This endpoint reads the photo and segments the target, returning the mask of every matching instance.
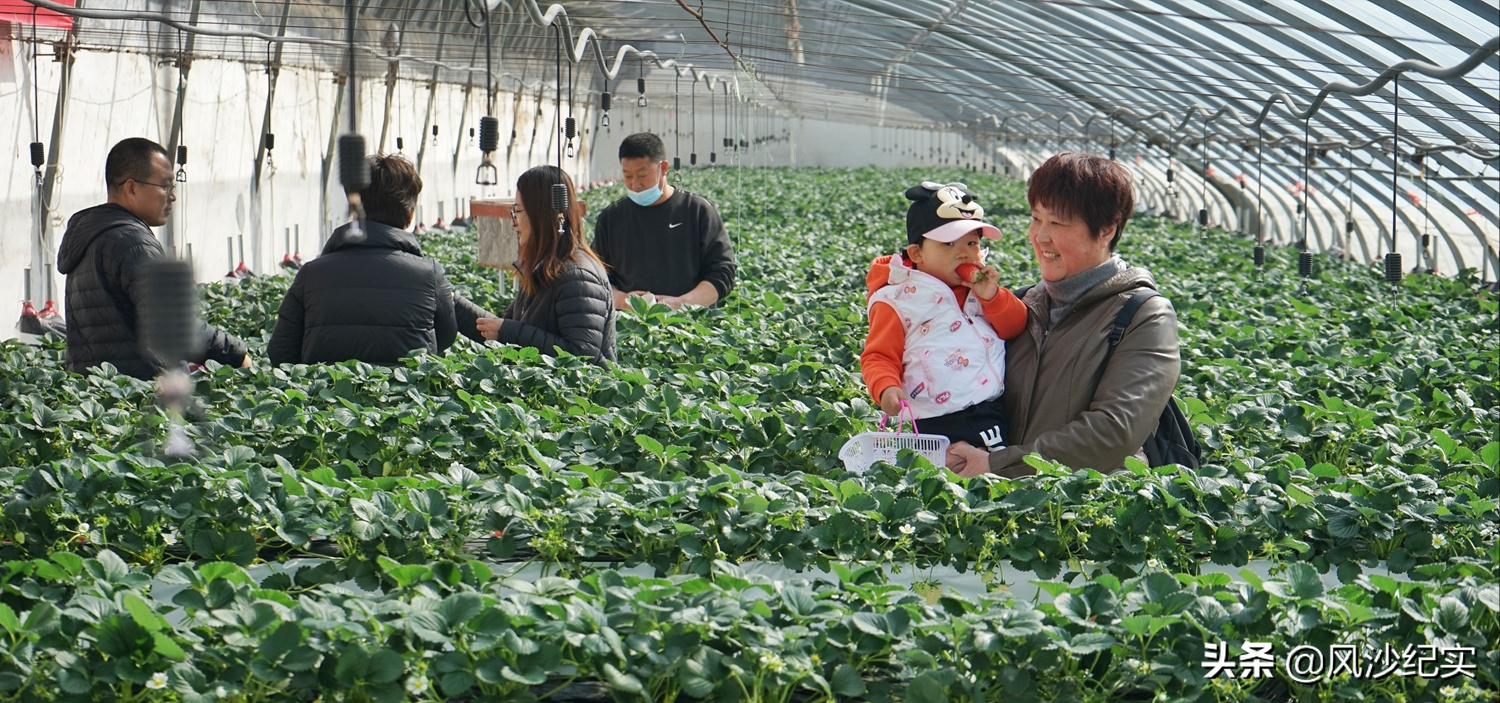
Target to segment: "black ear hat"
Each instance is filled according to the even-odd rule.
[[[971,231],[978,230],[986,237],[999,238],[999,230],[983,221],[984,210],[977,202],[977,195],[961,183],[942,184],[931,181],[926,181],[910,188],[903,195],[912,202],[906,216],[908,235],[908,243],[920,245],[925,238],[945,242],[953,241]]]

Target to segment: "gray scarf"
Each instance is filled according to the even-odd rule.
[[[1088,270],[1058,281],[1043,281],[1049,302],[1050,319],[1048,329],[1056,325],[1061,318],[1083,295],[1096,286],[1128,268],[1127,264],[1116,254],[1105,262]]]

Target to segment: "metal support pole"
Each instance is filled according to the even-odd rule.
[[[347,76],[335,76],[336,94],[333,104],[330,133],[327,147],[322,158],[320,200],[320,232],[319,251],[326,242],[332,233],[332,223],[328,220],[329,206],[328,191],[333,159],[336,151],[345,93],[348,81]]]
[[[186,36],[183,51],[179,58],[178,84],[174,111],[168,135],[167,153],[175,156],[178,146],[182,144],[183,114],[188,83],[188,75],[192,62],[188,57],[194,49],[196,34],[189,31]],[[184,208],[176,208],[173,217],[169,218],[163,229],[162,244],[166,250],[171,251],[178,245],[178,220],[182,217]],[[198,24],[202,0],[193,0],[189,23],[193,25]]]
[[[398,76],[399,62],[393,61],[388,63],[388,71],[386,77],[386,90],[383,111],[381,132],[377,148],[377,153],[385,152],[386,139],[388,135],[391,118],[391,109]]]
[[[267,153],[265,135],[271,132],[273,101],[278,80],[284,43],[276,42],[268,69],[268,90],[260,133],[256,143],[256,156],[252,166],[252,173],[250,187],[250,229],[252,242],[251,247],[255,260],[259,262],[262,238],[262,214],[261,178]],[[278,24],[278,36],[284,36],[288,22],[290,0],[284,0],[282,14]]]
[[[38,244],[40,255],[39,262],[46,278],[41,282],[40,290],[49,291],[52,285],[50,278],[51,265],[55,258],[53,218],[47,215],[47,209],[54,201],[57,182],[59,158],[70,92],[73,62],[74,62],[74,30],[70,30],[63,44],[58,46],[57,51],[62,52],[58,93],[54,114],[41,190],[42,223],[41,240]]]

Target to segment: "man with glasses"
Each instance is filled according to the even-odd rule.
[[[150,380],[162,369],[137,339],[137,313],[144,301],[139,266],[166,254],[150,228],[166,224],[176,197],[169,155],[161,145],[143,138],[128,138],[113,146],[105,162],[108,202],[77,212],[71,217],[57,256],[58,272],[66,275],[67,369],[79,373],[108,362],[124,374]],[[226,365],[248,367],[253,363],[242,340],[199,321],[204,342],[202,353],[191,362],[202,363],[210,359]]]

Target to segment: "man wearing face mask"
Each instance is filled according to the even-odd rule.
[[[628,195],[598,213],[592,249],[607,266],[616,309],[626,309],[630,295],[653,298],[676,309],[689,305],[711,306],[728,294],[734,285],[737,266],[733,247],[716,208],[702,197],[670,185],[665,181],[669,166],[663,141],[653,133],[636,133],[623,140],[618,152]]]

